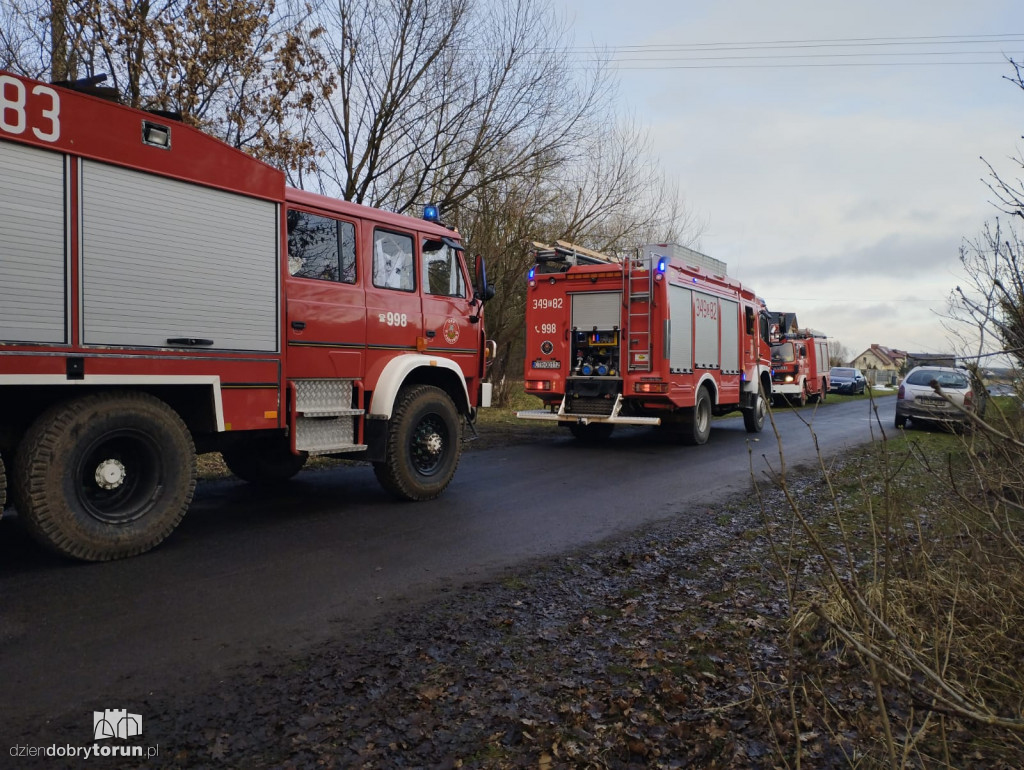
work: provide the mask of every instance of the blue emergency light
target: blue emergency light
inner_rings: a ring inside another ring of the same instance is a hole
[[[440,212],[438,204],[429,204],[424,207],[423,215],[423,219],[427,221],[438,223],[440,222]]]

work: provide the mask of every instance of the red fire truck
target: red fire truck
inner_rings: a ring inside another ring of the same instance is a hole
[[[780,404],[785,400],[792,404],[802,406],[809,402],[825,401],[830,383],[830,353],[827,337],[821,332],[808,328],[800,329],[794,313],[773,313],[772,320],[779,330],[778,338],[771,348],[772,368],[772,390],[775,403]]]
[[[529,272],[526,306],[525,391],[543,399],[546,408],[518,412],[519,418],[556,421],[569,427],[578,439],[597,440],[609,437],[616,424],[661,425],[676,431],[683,443],[704,444],[709,436],[712,416],[742,410],[747,431],[761,432],[771,391],[769,321],[764,303],[750,290],[719,272],[695,264],[704,256],[681,247],[649,246],[622,262],[562,241],[552,247],[535,243],[535,264]]]
[[[400,498],[423,501],[444,491],[459,464],[464,427],[490,399],[482,304],[492,293],[478,257],[474,288],[457,232],[442,225],[287,188],[283,173],[165,115],[131,109],[80,91],[0,72],[0,453],[4,462],[0,482],[33,536],[62,554],[90,561],[128,557],[154,547],[172,532],[190,504],[196,481],[196,453],[220,452],[236,476],[255,483],[282,481],[297,473],[311,454],[370,460],[381,484]]]

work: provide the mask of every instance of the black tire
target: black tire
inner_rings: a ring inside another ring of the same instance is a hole
[[[0,513],[1,515],[6,502],[7,492],[7,479],[5,471],[5,467],[3,461],[2,456],[0,456]]]
[[[828,393],[828,386],[826,381],[822,379],[819,399],[821,403],[826,402]]]
[[[707,389],[701,386],[698,390],[694,408],[685,410],[681,425],[680,441],[687,445],[702,445],[706,443],[710,435],[712,410],[711,399]]]
[[[899,429],[901,428],[905,428],[906,423],[908,419],[904,416],[896,415],[894,422],[895,428]]]
[[[762,392],[759,390],[757,394],[754,406],[748,409],[743,409],[743,417],[745,429],[749,433],[758,433],[762,431],[764,426],[767,410],[767,404]]]
[[[578,423],[571,423],[569,426],[571,434],[578,440],[588,443],[599,443],[609,439],[614,430],[615,425],[611,423],[590,423],[585,425]]]
[[[133,556],[151,549],[167,538],[185,515],[196,486],[195,450],[191,435],[179,415],[164,402],[148,394],[133,392],[100,392],[54,406],[38,418],[25,434],[15,457],[14,482],[17,508],[29,532],[43,545],[63,555],[87,561],[105,561]]]
[[[225,463],[231,472],[240,479],[256,485],[267,486],[282,484],[296,475],[304,466],[308,458],[307,453],[295,454],[291,452],[285,437],[273,436],[266,436],[227,447],[221,451]]]
[[[419,385],[400,391],[388,428],[385,461],[374,463],[375,475],[383,487],[398,498],[411,501],[430,500],[440,495],[454,476],[462,451],[460,418],[454,404],[446,392],[434,386]]]
[[[794,405],[802,408],[807,405],[808,397],[807,387],[805,382],[801,389],[800,393],[793,401]]]

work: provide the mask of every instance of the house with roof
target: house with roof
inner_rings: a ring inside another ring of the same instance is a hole
[[[900,374],[904,372],[908,354],[907,352],[877,344],[872,344],[869,348],[853,359],[850,365],[863,371],[870,385],[896,385]]]

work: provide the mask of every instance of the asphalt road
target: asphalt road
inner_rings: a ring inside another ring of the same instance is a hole
[[[0,521],[0,743],[4,733],[99,700],[115,705],[151,692],[183,692],[245,661],[267,656],[285,657],[311,643],[350,633],[389,613],[534,560],[555,556],[671,516],[689,519],[695,528],[716,517],[714,506],[751,486],[751,462],[756,475],[779,465],[779,446],[770,427],[755,437],[745,432],[740,416],[716,421],[709,442],[703,447],[678,447],[651,428],[621,429],[604,445],[588,446],[560,433],[555,440],[465,453],[453,483],[439,500],[416,504],[396,503],[379,488],[369,467],[348,467],[302,473],[284,491],[269,493],[232,480],[201,484],[188,516],[167,542],[146,556],[105,564],[76,564],[47,554],[31,542],[12,517]],[[819,409],[774,411],[787,463],[792,467],[817,462],[813,430],[824,457],[881,437],[868,401],[831,401]],[[880,424],[891,433],[895,399],[877,401]]]

